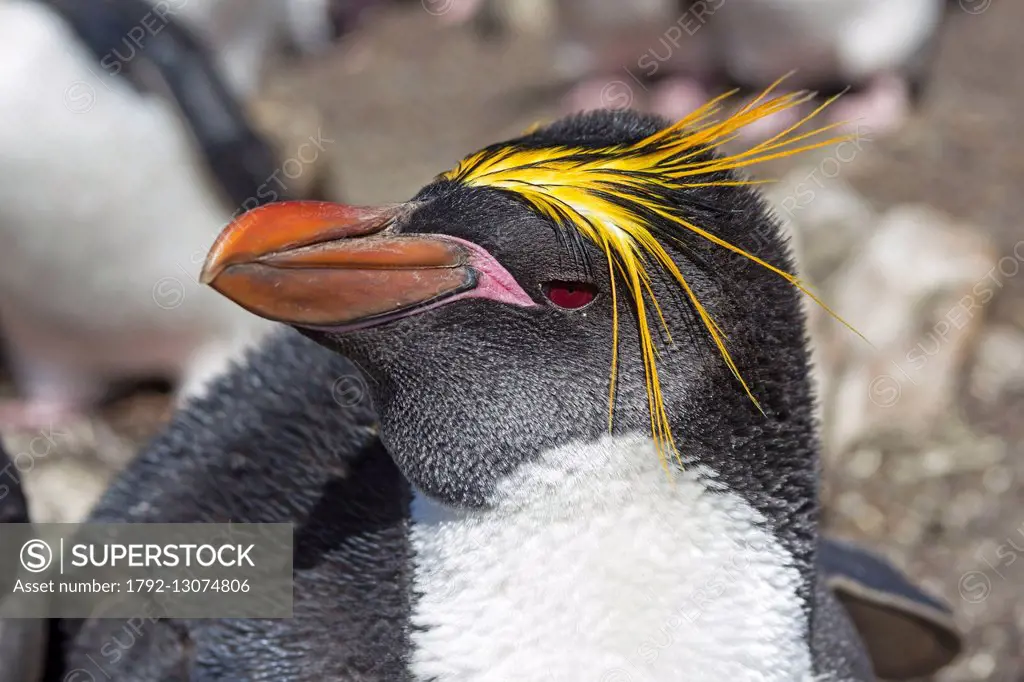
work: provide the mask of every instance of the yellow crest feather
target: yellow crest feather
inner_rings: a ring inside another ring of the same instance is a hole
[[[678,122],[638,142],[599,149],[564,147],[525,148],[513,146],[493,146],[470,156],[441,177],[464,185],[500,189],[514,194],[558,225],[571,225],[605,254],[611,282],[613,321],[612,367],[609,394],[609,429],[614,411],[618,356],[618,298],[616,274],[625,282],[627,294],[636,308],[646,379],[652,435],[666,467],[668,451],[679,457],[669,425],[658,376],[657,352],[648,319],[648,307],[657,315],[671,344],[671,336],[651,288],[647,265],[651,259],[676,280],[696,310],[722,358],[754,404],[761,408],[726,347],[725,337],[662,244],[649,228],[642,214],[655,215],[750,260],[788,281],[842,321],[796,277],[703,229],[684,218],[659,189],[760,184],[752,180],[720,180],[713,175],[816,149],[848,139],[845,135],[820,139],[820,134],[838,127],[837,123],[799,134],[795,131],[834,101],[830,98],[796,124],[743,152],[708,159],[705,153],[735,139],[740,127],[811,100],[813,93],[797,92],[767,99],[782,79],[724,120],[716,117],[731,92],[714,99]]]

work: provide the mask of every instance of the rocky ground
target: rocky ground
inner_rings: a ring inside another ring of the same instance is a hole
[[[969,641],[964,655],[937,680],[1024,680],[1024,562],[1015,563],[1024,549],[1024,288],[1024,231],[1018,217],[1023,208],[1024,146],[1017,134],[1024,115],[1024,48],[1013,28],[1024,26],[1024,3],[964,0],[949,22],[934,67],[934,79],[923,109],[900,135],[882,140],[866,134],[855,147],[828,151],[778,172],[784,181],[768,190],[780,214],[790,224],[804,272],[828,302],[872,341],[870,346],[817,310],[809,309],[816,348],[826,447],[824,466],[826,521],[832,533],[875,547],[952,604]],[[466,152],[553,115],[561,86],[552,73],[550,46],[541,38],[520,37],[484,43],[434,16],[439,3],[425,2],[387,12],[335,53],[313,64],[282,69],[268,91],[291,112],[304,102],[281,146],[285,157],[311,135],[324,140],[325,152],[314,163],[333,192],[356,204],[403,199]],[[49,433],[7,433],[6,443],[28,481],[37,520],[81,519],[112,473],[124,465],[169,412],[165,394],[141,390],[112,403],[88,422],[56,427]],[[263,118],[279,122],[290,117],[272,107]]]

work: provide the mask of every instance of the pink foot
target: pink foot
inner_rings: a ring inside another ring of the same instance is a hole
[[[651,96],[650,107],[652,112],[673,121],[679,120],[705,104],[709,98],[708,90],[695,79],[680,77],[674,77],[659,83]]]
[[[32,400],[2,399],[0,403],[0,431],[31,431],[49,429],[54,425],[75,421],[84,417],[83,405],[70,402],[43,400]]]
[[[621,110],[635,107],[634,101],[639,87],[634,83],[629,83],[623,80],[596,77],[579,82],[563,99],[562,107],[566,114],[597,109],[606,109]]]
[[[887,74],[876,78],[862,91],[845,95],[837,100],[828,110],[829,119],[834,122],[845,122],[839,132],[860,134],[866,132],[880,135],[895,131],[906,121],[911,109],[909,87],[905,79],[893,74]]]

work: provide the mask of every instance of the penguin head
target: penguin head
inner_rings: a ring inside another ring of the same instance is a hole
[[[210,252],[202,277],[217,290],[258,315],[285,322],[359,364],[380,418],[381,439],[407,478],[426,495],[455,507],[489,507],[518,468],[559,446],[638,432],[650,435],[667,465],[693,461],[748,476],[751,463],[768,455],[765,444],[791,430],[806,437],[786,455],[799,470],[813,470],[813,441],[801,312],[785,244],[762,201],[732,169],[776,152],[775,146],[727,157],[713,149],[740,124],[735,116],[761,115],[773,101],[749,106],[723,122],[708,123],[713,105],[675,125],[633,112],[600,111],[574,116],[473,154],[404,203],[372,209],[304,201],[258,207],[228,227]],[[743,446],[759,438],[761,448]]]

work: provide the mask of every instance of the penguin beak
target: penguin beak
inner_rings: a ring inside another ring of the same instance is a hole
[[[200,280],[248,310],[264,318],[296,326],[343,331],[373,326],[463,297],[475,295],[521,305],[534,304],[502,267],[481,247],[446,235],[397,233],[395,223],[415,208],[409,204],[378,207],[359,207],[323,202],[286,202],[259,207],[242,216],[226,227],[209,251]]]

